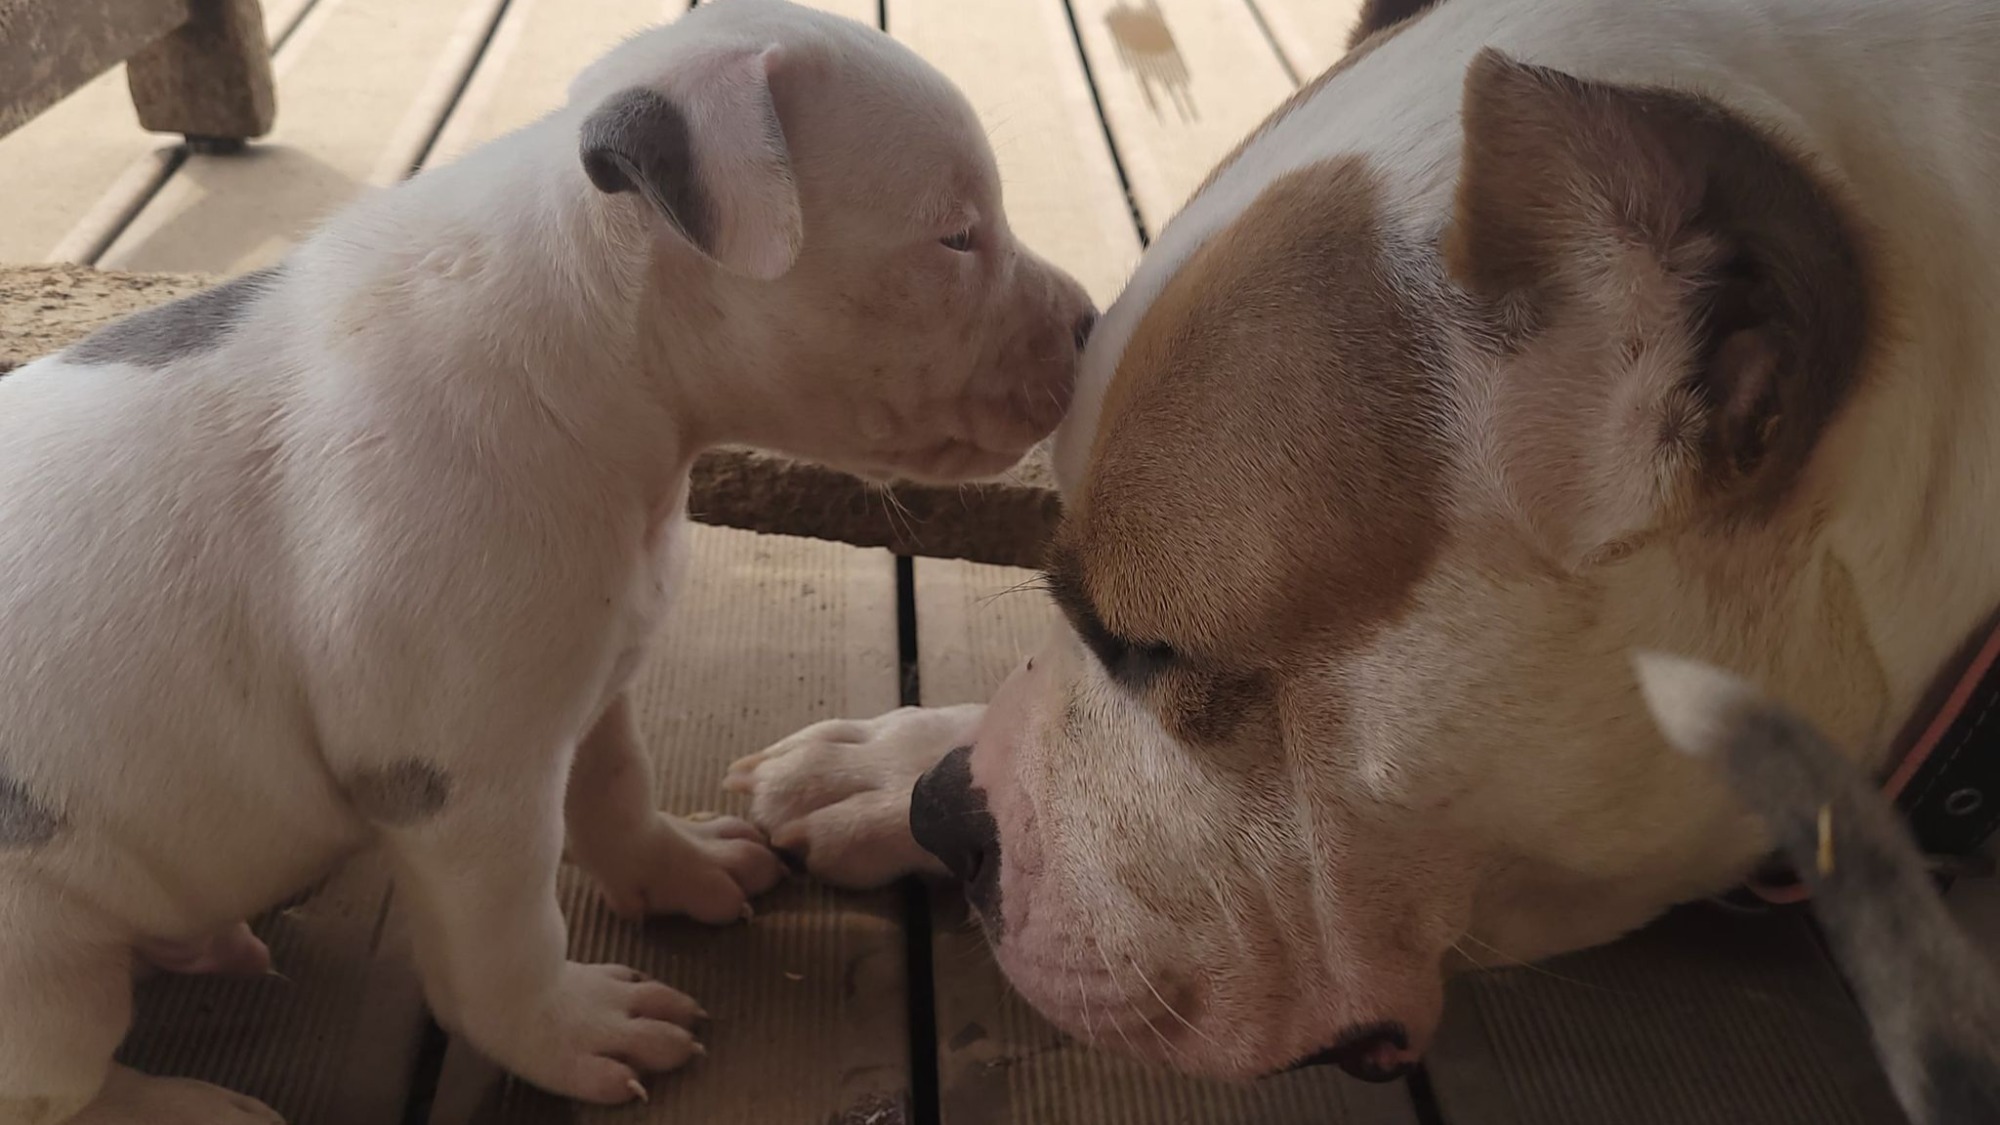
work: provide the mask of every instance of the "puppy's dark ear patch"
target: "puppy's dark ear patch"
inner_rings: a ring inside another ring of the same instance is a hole
[[[1347,48],[1351,49],[1377,33],[1404,23],[1441,4],[1444,0],[1364,0],[1358,20],[1348,35]]]
[[[669,97],[655,90],[635,86],[610,97],[583,122],[579,146],[583,168],[596,189],[609,194],[640,192],[681,235],[706,253],[714,254],[714,228],[711,205],[702,190],[696,168],[692,138],[686,115]]]

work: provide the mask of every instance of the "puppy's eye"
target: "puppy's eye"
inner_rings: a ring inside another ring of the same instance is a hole
[[[961,253],[969,253],[972,249],[974,236],[972,229],[968,228],[941,239],[940,244],[954,251]]]

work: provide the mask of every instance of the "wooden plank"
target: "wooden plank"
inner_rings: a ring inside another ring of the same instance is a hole
[[[0,211],[0,263],[82,259],[57,245],[73,230],[92,230],[104,237],[149,197],[179,160],[178,139],[147,134],[138,122],[123,65],[103,74],[0,141],[0,197],[9,205]],[[310,0],[264,0],[265,27],[271,41],[282,46]]]
[[[961,0],[887,0],[888,30],[945,72],[969,96],[992,140],[1001,173],[1005,206],[1017,237],[1075,275],[1101,307],[1110,302],[1136,263],[1141,245],[1077,52],[1066,12],[1059,0],[1020,0],[1007,4],[969,4]]]
[[[265,1100],[292,1125],[338,1125],[399,1121],[408,1096],[422,1035],[428,1025],[418,983],[409,965],[407,939],[391,910],[388,864],[371,854],[351,862],[319,891],[255,921],[254,928],[271,948],[279,977],[246,978],[158,976],[139,987],[136,1025],[119,1053],[122,1060],[148,1073],[197,1077]]]
[[[1623,943],[1549,961],[1545,966],[1501,969],[1453,981],[1445,1026],[1428,1067],[1439,1104],[1451,1125],[1683,1125],[1694,1122],[1755,1122],[1759,1125],[1903,1125],[1902,1116],[1872,1055],[1867,1029],[1801,912],[1745,912],[1693,905]]]
[[[0,136],[113,67],[187,22],[189,0],[0,0]]]
[[[558,0],[513,0],[454,109],[437,136],[427,163],[438,164],[453,160],[481,144],[538,119],[562,103],[569,83],[581,70],[629,34],[672,19],[689,8],[687,0],[599,0],[582,14]],[[874,25],[876,21],[874,0],[820,0],[808,3]]]
[[[260,0],[193,0],[189,21],[175,32],[130,58],[127,67],[134,103],[142,124],[151,131],[184,134],[195,144],[237,146],[247,139],[264,135],[272,126],[276,109],[272,64]]]
[[[1315,1068],[1247,1085],[1195,1081],[1078,1045],[1039,1018],[1003,982],[975,928],[967,925],[962,903],[941,906],[934,927],[941,1108],[943,1125],[1039,1125],[1046,1122],[1175,1122],[1184,1125],[1415,1125],[1405,1086],[1363,1084],[1328,1068]],[[1034,574],[1025,570],[921,559],[914,564],[922,700],[929,706],[985,700],[1020,659],[1036,647],[1057,614],[1041,591],[1023,586]]]
[[[563,104],[569,82],[583,69],[626,36],[686,11],[686,0],[594,0],[585,14],[563,0],[513,0],[458,102],[437,137],[426,163],[445,164],[478,146],[536,120]]]
[[[319,220],[351,199],[365,186],[390,184],[407,173],[422,155],[499,13],[503,0],[319,0],[276,60],[286,111],[268,140],[239,156],[191,155],[111,244],[99,264],[127,270],[168,270],[233,274],[273,263]]]
[[[1073,0],[1071,5],[1105,115],[1141,216],[1151,232],[1159,231],[1216,164],[1290,94],[1294,86],[1281,61],[1241,0]]]
[[[651,1103],[604,1117],[505,1079],[459,1043],[450,1049],[431,1121],[436,1125],[593,1120],[710,1125],[908,1120],[907,971],[900,899],[892,892],[850,896],[797,880],[757,903],[757,918],[745,927],[712,928],[658,920],[641,929],[612,920],[583,879],[566,871],[562,893],[576,958],[625,962],[691,993],[716,1017],[704,1035],[709,1057],[652,1085]],[[683,812],[716,807],[726,800],[718,787],[727,762],[829,715],[878,713],[898,702],[893,561],[885,552],[696,526],[687,581],[637,686],[635,700],[643,735],[660,762],[660,804]]]
[[[1246,0],[1259,15],[1282,54],[1300,79],[1309,80],[1327,69],[1345,53],[1348,36],[1359,19],[1361,0]]]
[[[815,8],[862,22],[870,26],[879,26],[878,17],[878,0],[793,0],[805,6]],[[708,0],[697,0],[698,4]]]

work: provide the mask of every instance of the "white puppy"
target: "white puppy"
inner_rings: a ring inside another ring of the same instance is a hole
[[[441,1019],[516,1074],[550,1090],[606,1104],[638,1096],[640,1073],[674,1068],[696,1053],[694,1000],[623,967],[569,964],[553,883],[565,840],[622,914],[674,910],[725,923],[781,872],[752,827],[728,818],[695,826],[660,815],[621,690],[664,603],[692,459],[717,442],[756,444],[879,475],[948,479],[1003,469],[1056,424],[1093,311],[1076,284],[1015,243],[1002,213],[994,161],[970,107],[939,74],[874,30],[771,0],[726,0],[624,44],[577,80],[566,108],[463,159],[355,205],[276,268],[124,321],[0,381],[0,948],[0,1124],[218,1123],[269,1119],[268,1109],[209,1086],[148,1078],[111,1065],[128,1022],[134,957],[179,969],[257,968],[268,955],[240,923],[361,847],[380,842],[395,861],[428,995]]]

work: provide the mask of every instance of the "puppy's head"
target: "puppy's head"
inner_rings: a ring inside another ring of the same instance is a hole
[[[658,336],[652,353],[670,378],[678,365],[725,372],[727,385],[685,391],[714,438],[766,445],[875,476],[949,480],[999,472],[1051,431],[1069,402],[1077,357],[1096,313],[1077,283],[1017,242],[1006,220],[994,158],[974,113],[958,89],[911,52],[871,28],[775,0],[720,0],[625,45],[577,79],[570,96],[585,111],[580,140],[582,167],[609,207],[643,215],[652,251],[641,330]]]
[[[1639,677],[1651,711],[1674,747],[1694,757],[1713,759],[1739,800],[1760,819],[1813,894],[1812,902],[1838,964],[1854,987],[1897,1095],[1911,1121],[1920,1125],[2000,1120],[2000,987],[1986,958],[1972,946],[1947,910],[1907,829],[1887,801],[1817,728],[1792,712],[1764,698],[1746,683],[1710,665],[1647,653],[1636,658]]]
[[[1242,1078],[1323,1056],[1369,1077],[1393,1074],[1425,1046],[1439,1018],[1442,970],[1455,964],[1537,957],[1610,939],[1667,907],[1738,880],[1767,846],[1759,829],[1707,772],[1663,745],[1621,654],[1636,643],[1709,653],[1800,690],[1839,731],[1869,729],[1883,700],[1845,570],[1825,557],[1819,529],[1838,492],[1822,470],[1871,336],[1864,262],[1843,210],[1817,174],[1763,132],[1702,99],[1584,82],[1484,53],[1468,65],[1461,112],[1430,123],[1457,143],[1398,163],[1361,153],[1309,162],[1277,151],[1340,127],[1322,116],[1240,159],[1294,162],[1279,176],[1224,173],[1182,213],[1200,241],[1169,228],[1148,254],[1174,257],[1110,309],[1084,360],[1084,392],[1056,444],[1068,504],[1048,577],[1067,621],[997,695],[975,745],[924,783],[912,814],[922,841],[969,876],[1002,965],[1026,995],[1071,1032],[1193,1071]],[[1386,58],[1391,42],[1348,74],[1422,73]],[[1335,90],[1324,103],[1381,104],[1379,92]]]

